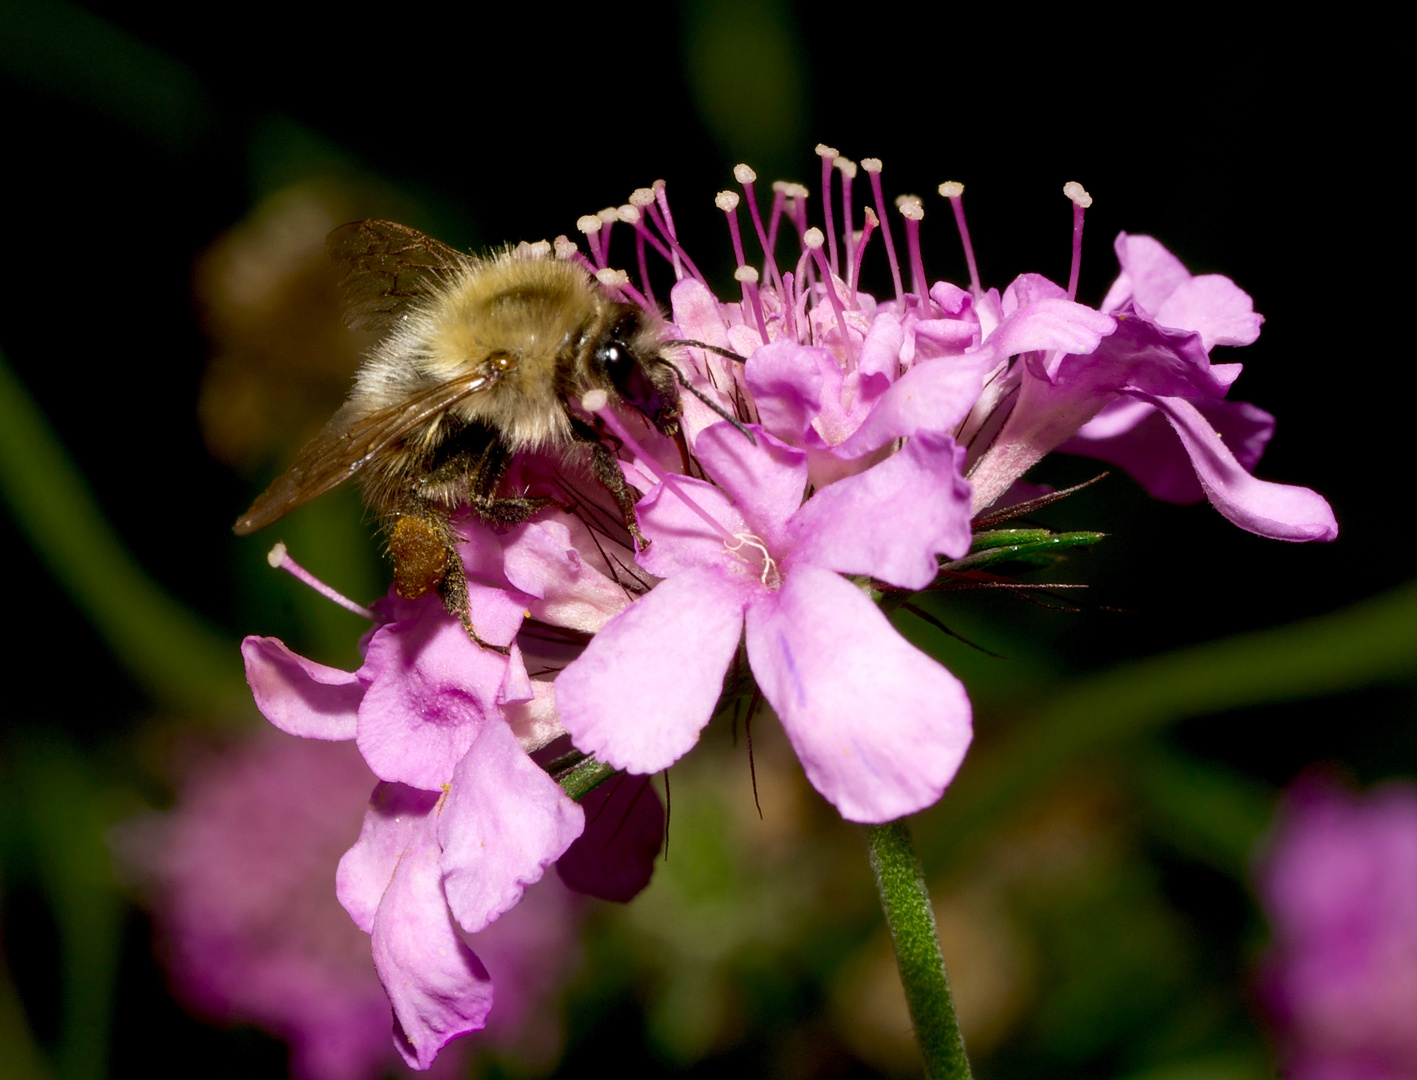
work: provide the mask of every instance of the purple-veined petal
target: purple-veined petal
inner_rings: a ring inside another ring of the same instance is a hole
[[[790,522],[790,555],[783,556],[791,567],[805,562],[850,574],[866,574],[905,588],[921,589],[934,580],[938,570],[938,554],[957,559],[971,547],[971,486],[961,475],[965,453],[950,436],[921,432],[907,442],[903,450],[862,473],[841,480],[817,492]]]
[[[606,781],[583,798],[580,804],[586,815],[586,830],[557,862],[557,869],[563,881],[578,892],[616,902],[629,902],[647,885],[664,838],[664,810],[649,777],[624,773]]]
[[[458,1035],[482,1029],[492,1005],[492,983],[480,960],[460,938],[444,895],[434,817],[428,816],[415,831],[402,852],[375,914],[372,935],[372,952],[376,969],[394,1010],[394,1045],[412,1068],[427,1069],[445,1044]]]
[[[1134,393],[1136,397],[1157,407],[1166,416],[1184,445],[1209,500],[1224,517],[1248,531],[1271,538],[1295,541],[1333,540],[1337,535],[1337,524],[1328,502],[1311,489],[1259,480],[1244,470],[1196,406],[1187,400]]]
[[[506,723],[486,723],[459,765],[437,824],[447,902],[459,924],[470,933],[478,932],[517,902],[526,886],[540,879],[546,867],[559,858],[584,828],[584,814],[554,780],[531,760]]]
[[[1125,396],[1108,405],[1072,437],[1057,448],[1062,452],[1089,456],[1122,467],[1155,498],[1176,503],[1192,503],[1205,497],[1187,452],[1163,416],[1149,403]],[[1192,402],[1221,437],[1245,472],[1252,472],[1274,431],[1274,416],[1249,403],[1204,399]]]
[[[584,653],[562,671],[555,681],[557,709],[576,746],[619,769],[651,774],[668,767],[694,745],[721,695],[724,674],[740,640],[746,590],[712,568],[690,568],[662,582],[610,622],[591,640]]]
[[[730,424],[723,422],[703,431],[695,449],[706,471],[733,502],[748,528],[772,547],[780,536],[787,521],[801,506],[808,476],[807,454],[764,432],[756,432],[756,445]]]
[[[335,741],[355,738],[357,711],[364,692],[356,674],[313,662],[293,652],[277,638],[249,636],[243,640],[241,648],[248,682],[258,709],[274,726],[292,735]]]
[[[392,878],[400,857],[425,827],[426,820],[433,812],[441,796],[439,792],[421,791],[404,785],[381,782],[374,788],[358,840],[341,858],[336,875],[336,892],[339,900],[356,924],[367,933],[372,932],[378,906]]]
[[[1179,285],[1154,313],[1155,320],[1160,325],[1188,330],[1199,334],[1207,352],[1217,345],[1240,346],[1251,344],[1258,338],[1264,317],[1254,311],[1252,298],[1229,278],[1222,275],[1211,274],[1193,277]]]
[[[451,781],[454,770],[487,717],[497,715],[497,699],[506,679],[509,657],[477,647],[435,594],[409,603],[408,618],[381,626],[371,637],[360,679],[366,689],[359,713],[357,745],[378,777],[434,791]]]
[[[974,355],[919,361],[888,389],[855,432],[837,448],[836,453],[843,458],[857,458],[878,449],[897,438],[907,438],[921,431],[943,432],[953,430],[968,414],[981,392],[983,378],[995,362],[990,354],[982,352]]]
[[[884,823],[934,804],[955,774],[972,737],[972,709],[962,684],[948,670],[906,642],[862,591],[833,572],[811,566],[797,566],[785,578],[781,591],[759,598],[747,611],[747,652],[757,682],[778,714],[811,782],[849,821]]]

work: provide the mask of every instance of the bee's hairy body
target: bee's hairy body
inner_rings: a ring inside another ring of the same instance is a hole
[[[634,514],[635,499],[595,419],[571,408],[588,391],[598,389],[640,411],[661,433],[676,435],[680,407],[675,368],[660,355],[664,331],[657,317],[609,297],[583,268],[567,261],[502,252],[486,259],[470,257],[395,223],[372,221],[344,226],[330,236],[331,251],[345,272],[342,282],[350,325],[385,329],[384,341],[367,357],[345,406],[235,525],[239,535],[255,531],[357,472],[366,502],[384,521],[399,594],[413,598],[435,588],[473,636],[466,589],[449,515],[464,505],[488,522],[519,523],[554,500],[501,491],[512,456],[525,451],[557,451],[590,463],[595,478],[614,495],[630,534],[643,543]]]

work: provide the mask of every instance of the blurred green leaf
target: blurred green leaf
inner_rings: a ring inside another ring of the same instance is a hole
[[[1269,1080],[1276,1075],[1274,1069],[1262,1056],[1243,1052],[1214,1055],[1128,1074],[1124,1080]]]
[[[172,598],[146,575],[106,520],[81,475],[0,352],[0,492],[12,516],[46,568],[107,641],[115,656],[147,691],[166,706],[208,712],[243,690],[237,646]]]
[[[1151,814],[1163,835],[1185,853],[1241,880],[1247,877],[1251,852],[1272,818],[1278,792],[1264,782],[1232,769],[1161,748],[1142,755],[1127,772],[1143,807]]]
[[[0,69],[19,82],[85,106],[122,123],[175,152],[188,150],[203,137],[212,124],[212,108],[196,76],[182,64],[79,6],[58,0],[0,0]]]
[[[10,1080],[52,1080],[53,1075],[47,1065],[30,1029],[23,1007],[2,963],[0,963],[0,1075]]]

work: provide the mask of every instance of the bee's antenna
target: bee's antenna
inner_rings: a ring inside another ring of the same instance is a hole
[[[660,343],[662,347],[668,347],[685,346],[701,348],[737,362],[746,362],[746,358],[733,351],[696,340],[684,339],[672,339]]]
[[[683,388],[693,395],[714,412],[742,433],[753,445],[757,446],[755,436],[746,426],[697,388],[692,385],[682,371],[672,362],[660,358],[660,362],[669,367]],[[686,344],[698,345],[697,341]],[[675,342],[665,344],[684,344]],[[743,360],[742,356],[736,359]]]

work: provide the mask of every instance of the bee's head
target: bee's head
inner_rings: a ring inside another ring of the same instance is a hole
[[[645,415],[662,434],[673,436],[677,432],[680,413],[679,392],[673,369],[659,357],[657,336],[645,325],[639,310],[625,306],[596,346],[590,360],[595,372],[627,402]]]

